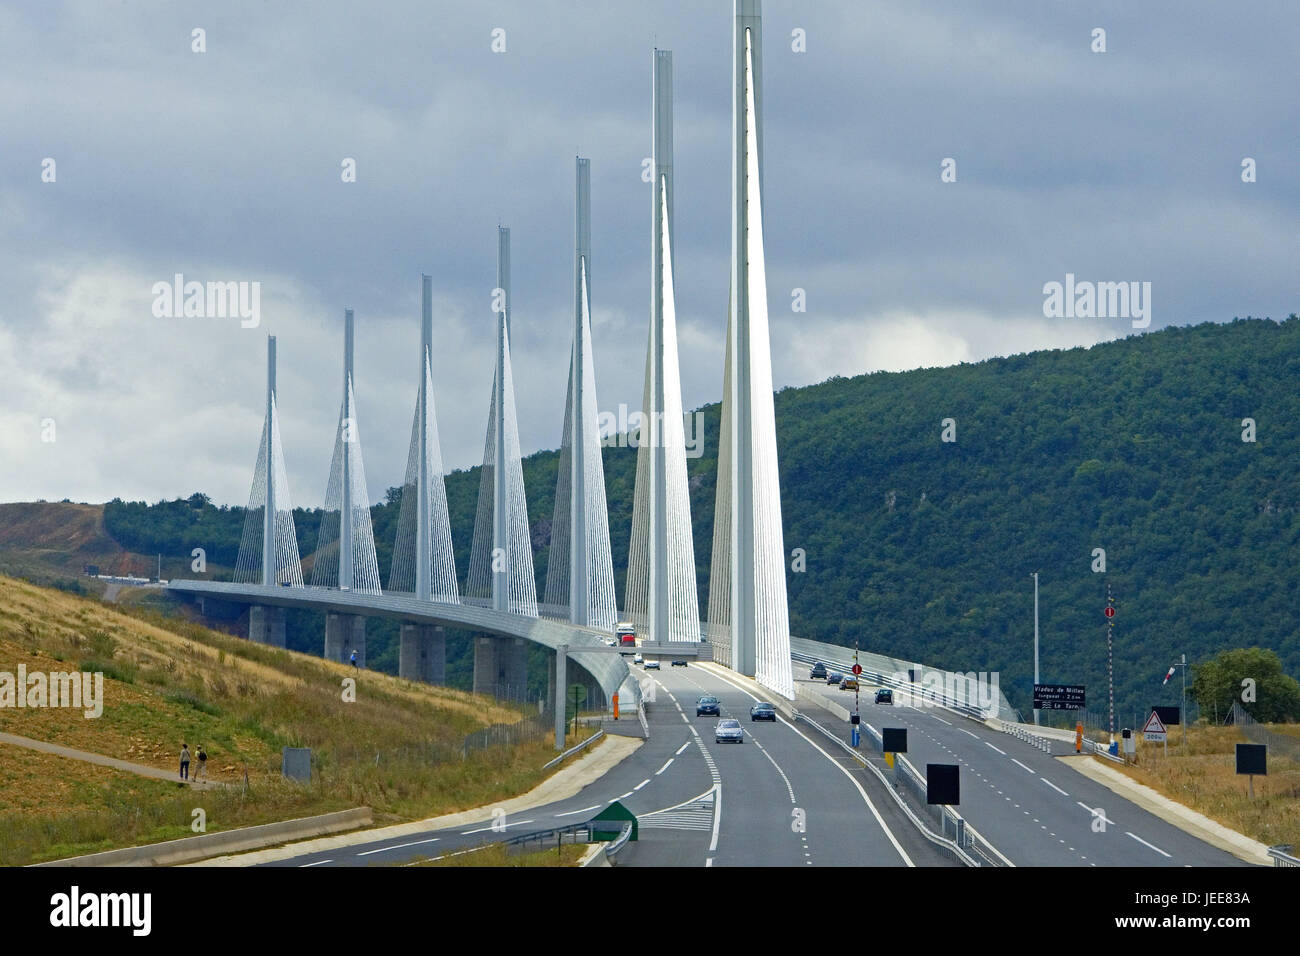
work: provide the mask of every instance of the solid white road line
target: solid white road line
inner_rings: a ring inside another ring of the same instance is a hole
[[[1167,858],[1171,858],[1171,854],[1168,853],[1132,833],[1133,832],[1126,831],[1127,835],[1151,849],[1161,854]]]
[[[1015,758],[1011,758],[1013,763],[1017,764],[1019,766],[1023,769],[1033,774],[1035,771]]]
[[[503,830],[513,826],[518,826],[532,823],[536,821],[530,819],[502,825],[496,828],[498,830]],[[495,829],[492,825],[484,827],[465,831],[461,831],[461,835],[471,835]]]
[[[668,759],[666,763],[657,771],[656,771],[655,775],[659,775],[666,771],[670,765],[675,761],[675,757],[673,757]]]
[[[1049,780],[1044,777],[1040,777],[1040,779],[1059,793],[1063,795],[1068,797],[1069,794],[1054,784]]]
[[[300,865],[299,869],[300,868],[304,868],[327,864],[334,861],[331,859],[325,859],[327,860],[316,861],[316,862]]]
[[[716,783],[714,787],[715,798],[714,803],[714,816],[711,843],[709,849],[710,853],[715,852],[717,848],[719,836],[722,799],[722,788],[720,783]]]
[[[382,852],[435,842],[439,842],[440,838],[432,838],[423,840],[383,847],[376,849],[361,852],[356,854],[358,856],[364,856]]]
[[[985,741],[986,745],[993,749],[1000,754],[1005,756],[1006,752],[1001,750],[992,744],[991,742]]]
[[[943,719],[932,713],[931,712],[930,716],[935,719],[949,726],[952,726],[951,722]]]
[[[967,734],[978,740],[980,739],[978,735],[964,728],[959,728],[962,732]]]
[[[600,804],[576,810],[561,813],[557,813],[553,816],[559,817],[563,817],[571,815],[576,815],[600,808]]]

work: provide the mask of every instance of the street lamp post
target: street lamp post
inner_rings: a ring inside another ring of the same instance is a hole
[[[1034,684],[1038,685],[1040,681],[1039,662],[1039,625],[1038,572],[1033,572],[1032,576],[1034,580]],[[1040,722],[1040,712],[1036,705],[1033,710],[1034,722],[1037,726]]]

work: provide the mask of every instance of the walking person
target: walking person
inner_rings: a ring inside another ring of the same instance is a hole
[[[207,779],[206,770],[207,755],[202,744],[199,744],[197,751],[198,768],[193,780]]]
[[[189,780],[189,768],[191,761],[191,756],[187,744],[183,742],[180,757],[180,778],[183,780]]]
[[[351,653],[350,662],[356,671],[359,668],[357,657],[357,653],[354,648]]]

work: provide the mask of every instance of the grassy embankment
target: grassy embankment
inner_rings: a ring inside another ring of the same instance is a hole
[[[1267,845],[1291,844],[1300,848],[1300,764],[1282,755],[1269,753],[1268,776],[1254,778],[1255,800],[1248,799],[1248,779],[1235,773],[1235,744],[1249,742],[1236,727],[1194,725],[1187,727],[1187,746],[1182,745],[1181,728],[1171,728],[1167,758],[1162,745],[1138,740],[1137,763],[1121,768],[1107,760],[1106,765],[1119,769],[1133,779],[1218,822]],[[1269,730],[1300,738],[1300,727],[1293,725],[1268,725]]]
[[[204,809],[208,832],[366,805],[375,809],[377,822],[406,820],[466,809],[524,793],[547,775],[540,768],[555,752],[547,738],[460,757],[463,737],[485,725],[519,720],[519,712],[468,693],[416,683],[368,670],[359,676],[355,702],[344,702],[341,688],[350,668],[317,658],[255,644],[184,621],[166,619],[138,609],[127,612],[95,601],[0,576],[0,670],[15,673],[20,662],[30,671],[100,671],[105,674],[103,716],[88,720],[78,708],[0,709],[0,730],[175,772],[181,742],[207,747],[211,777],[230,786],[203,791],[0,743],[0,864],[10,865],[188,836],[194,808]],[[311,746],[316,773],[311,784],[289,784],[280,778],[281,747]]]

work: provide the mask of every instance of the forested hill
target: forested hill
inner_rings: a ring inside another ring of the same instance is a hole
[[[1279,323],[1251,319],[1159,331],[1085,349],[1034,353],[947,368],[867,375],[782,390],[776,397],[786,549],[805,554],[806,571],[788,573],[792,632],[963,670],[997,670],[1012,702],[1027,709],[1032,670],[1033,571],[1040,571],[1042,680],[1086,684],[1091,708],[1105,709],[1106,633],[1102,612],[1108,583],[1116,598],[1115,652],[1116,702],[1124,722],[1153,702],[1175,703],[1176,681],[1161,691],[1160,678],[1177,655],[1197,661],[1222,648],[1258,645],[1278,651],[1288,672],[1300,674],[1300,476],[1300,318]],[[106,528],[128,549],[185,556],[196,545],[191,520],[215,535],[213,506],[191,499],[148,508],[114,502],[105,510]],[[706,608],[715,483],[718,406],[705,407],[705,453],[689,462],[701,606]],[[605,449],[617,581],[621,600],[634,482],[634,449]],[[545,451],[524,461],[540,591],[544,583],[557,454]],[[478,468],[447,476],[459,573],[465,576],[478,487]],[[387,576],[399,490],[373,510],[382,571]],[[233,564],[243,509],[224,510],[222,543],[208,559]],[[298,530],[304,558],[314,547],[317,516],[302,513]],[[1096,548],[1105,549],[1106,572],[1092,571]],[[1255,421],[1255,441],[1242,441],[1246,418]],[[943,442],[944,419],[952,419],[955,441]]]

